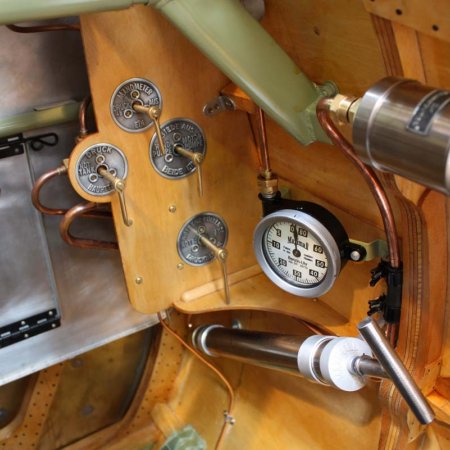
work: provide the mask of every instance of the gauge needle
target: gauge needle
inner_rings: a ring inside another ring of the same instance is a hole
[[[298,235],[298,231],[296,225],[294,225],[294,229],[293,233],[294,237],[294,242],[295,248],[293,251],[293,255],[296,257],[300,257],[301,254],[297,247],[298,243],[297,245]]]

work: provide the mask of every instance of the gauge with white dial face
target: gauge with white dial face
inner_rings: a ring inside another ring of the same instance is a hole
[[[263,218],[256,228],[254,236],[254,249],[258,262],[265,273],[273,282],[286,291],[299,296],[310,297],[316,297],[324,294],[332,287],[341,267],[341,259],[339,245],[326,225],[305,211],[290,210],[286,209],[270,214]]]
[[[327,272],[328,263],[326,255],[321,244],[318,240],[309,230],[295,222],[286,220],[287,221],[279,221],[270,226],[266,231],[263,240],[264,251],[267,259],[273,270],[289,282],[296,286],[313,286],[319,284],[324,278]]]

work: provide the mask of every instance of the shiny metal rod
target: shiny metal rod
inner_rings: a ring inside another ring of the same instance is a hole
[[[192,340],[195,347],[205,353],[211,356],[224,357],[253,365],[280,370],[287,371],[293,374],[300,376],[297,360],[298,351],[306,337],[284,335],[266,332],[262,332],[239,329],[233,329],[227,328],[217,325],[208,325],[197,328],[192,335]]]
[[[367,318],[358,324],[358,329],[365,340],[403,397],[421,424],[430,424],[434,419],[434,413],[424,396],[396,353],[387,340],[378,325],[370,318]]]

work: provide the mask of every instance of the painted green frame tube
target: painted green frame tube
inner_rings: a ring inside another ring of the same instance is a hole
[[[78,116],[80,104],[79,102],[73,102],[62,105],[41,110],[24,113],[0,119],[0,138],[4,137],[13,136],[26,131],[53,126],[78,120]]]
[[[316,117],[316,105],[321,96],[337,94],[336,86],[332,83],[319,87],[309,80],[270,35],[245,9],[237,0],[26,0],[0,0],[0,23],[10,23],[19,21],[40,19],[125,8],[138,3],[151,5],[160,11],[213,62],[236,84],[240,87],[271,117],[303,144],[307,145],[317,140],[329,142]]]
[[[71,16],[86,13],[114,10],[125,9],[135,4],[148,4],[148,0],[0,0],[0,24],[8,24],[25,21],[31,21]]]
[[[324,92],[306,77],[285,52],[254,18],[245,10],[238,0],[149,0],[149,4],[159,10],[189,39],[237,85],[242,89],[271,117],[302,143],[306,145],[318,140],[329,142],[316,118],[315,106],[321,95],[330,95],[336,92],[335,86],[330,84],[330,92]]]

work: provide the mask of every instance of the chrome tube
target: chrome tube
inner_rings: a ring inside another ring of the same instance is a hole
[[[381,365],[376,359],[365,356],[357,358],[353,361],[353,365],[352,370],[356,371],[354,372],[363,376],[367,376],[376,378],[389,379],[389,376]]]
[[[218,325],[208,325],[197,328],[192,335],[192,341],[195,347],[210,356],[224,357],[241,362],[273,369],[286,371],[300,376],[297,360],[299,349],[306,337],[284,335],[266,332],[262,332],[238,329],[225,328]]]
[[[365,340],[407,403],[419,421],[423,424],[430,424],[434,419],[434,413],[421,391],[403,364],[393,348],[392,348],[379,327],[371,318],[367,318],[358,324],[358,329]]]

